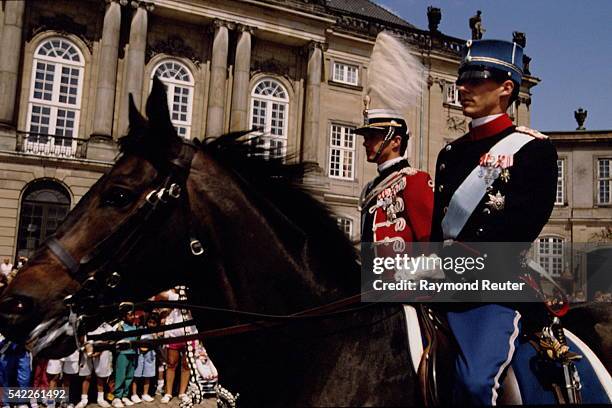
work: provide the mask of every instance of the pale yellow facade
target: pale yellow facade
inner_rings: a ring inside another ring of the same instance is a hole
[[[560,243],[563,253],[559,254],[560,266],[556,271],[564,284],[566,290],[581,301],[587,293],[593,299],[598,291],[604,294],[612,292],[609,275],[610,260],[612,259],[612,200],[610,189],[612,183],[606,175],[612,164],[612,131],[608,130],[592,131],[586,130],[552,131],[546,133],[552,140],[556,147],[560,161],[557,200],[549,221],[539,238]]]
[[[263,80],[271,80],[285,91],[286,115],[282,126],[286,152],[294,155],[300,160],[317,162],[319,170],[307,180],[315,195],[348,223],[352,239],[359,239],[358,197],[364,184],[376,175],[376,167],[366,162],[359,137],[354,137],[351,154],[353,161],[350,177],[330,177],[330,157],[332,125],[354,128],[363,122],[363,94],[366,87],[369,58],[377,31],[388,29],[403,37],[425,67],[426,84],[416,106],[405,113],[410,129],[409,162],[433,175],[437,154],[445,143],[467,132],[467,122],[456,103],[447,96],[456,76],[462,40],[376,18],[330,8],[320,1],[196,0],[85,0],[77,2],[65,0],[37,0],[33,1],[4,1],[1,9],[0,92],[0,257],[17,255],[20,213],[24,191],[33,181],[43,179],[53,181],[67,192],[72,208],[95,181],[111,166],[116,154],[114,141],[125,133],[127,125],[127,99],[130,92],[143,110],[155,70],[165,62],[177,62],[189,72],[189,138],[202,138],[252,126],[254,88]],[[78,124],[73,135],[76,139],[68,155],[28,151],[28,133],[31,129],[35,77],[36,51],[43,43],[62,38],[75,47],[80,62]],[[540,80],[527,76],[522,86],[519,101],[510,112],[518,125],[530,125],[530,89]],[[333,79],[336,63],[356,68],[356,83],[347,83]]]

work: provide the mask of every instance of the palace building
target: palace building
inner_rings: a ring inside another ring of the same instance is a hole
[[[352,239],[359,239],[358,198],[363,185],[377,174],[375,166],[366,162],[361,142],[352,131],[363,122],[363,90],[367,85],[368,61],[377,32],[388,30],[403,38],[424,64],[426,81],[417,107],[405,112],[412,135],[409,145],[409,163],[434,175],[436,156],[445,143],[467,132],[467,121],[462,115],[454,83],[459,62],[459,51],[465,40],[445,35],[438,30],[440,9],[429,8],[430,28],[421,29],[367,0],[178,0],[45,0],[1,1],[0,16],[0,257],[29,256],[57,227],[61,220],[101,175],[110,168],[117,153],[115,141],[127,132],[128,96],[131,92],[142,111],[154,76],[166,83],[172,120],[180,136],[190,139],[212,137],[231,131],[255,128],[272,155],[290,154],[298,160],[316,163],[318,169],[306,180],[316,196],[335,212],[339,224]],[[528,74],[524,80],[518,101],[509,111],[517,125],[530,125],[531,88],[540,81]],[[577,195],[566,197],[576,210],[584,204]],[[567,156],[566,166],[577,166],[580,160]],[[565,232],[568,224],[561,222],[557,227]]]
[[[612,279],[609,272],[612,267],[612,130],[590,130],[583,127],[587,112],[580,108],[574,113],[578,123],[578,129],[570,131],[545,131],[555,145],[558,153],[558,177],[556,201],[552,214],[535,245],[539,263],[555,278],[563,284],[567,292],[574,295],[578,300],[584,300],[587,295],[591,299],[598,297],[597,291],[603,295],[612,294]]]

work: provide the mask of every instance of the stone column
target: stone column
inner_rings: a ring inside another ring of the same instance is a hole
[[[311,42],[308,47],[308,56],[304,121],[304,131],[302,141],[302,157],[303,161],[312,162],[318,162],[318,155],[317,153],[319,133],[320,97],[320,89],[322,65],[322,61],[323,43]]]
[[[250,70],[251,54],[251,39],[254,29],[251,27],[243,25],[238,25],[239,36],[236,47],[234,71],[234,81],[233,85],[232,98],[230,122],[230,131],[237,131],[247,129],[248,123],[248,111]]]
[[[94,122],[92,138],[107,139],[111,139],[113,122],[114,102],[116,89],[118,53],[121,18],[121,7],[118,0],[106,0],[107,6],[103,24],[103,31],[100,43],[100,54],[98,70],[98,81],[96,94]]]
[[[21,52],[23,47],[22,40],[22,33],[25,5],[25,1],[20,0],[16,1],[7,1],[4,5],[4,25],[0,41],[0,124],[10,128],[15,128],[15,110],[18,81],[19,66],[21,59]]]
[[[133,0],[130,5],[135,9],[131,22],[125,74],[125,81],[120,118],[119,135],[123,135],[127,133],[129,123],[128,116],[128,95],[132,94],[136,106],[140,108],[142,104],[142,93],[144,77],[145,57],[147,39],[148,21],[148,17],[147,13],[153,11],[154,7],[153,3],[149,2]]]
[[[223,132],[224,106],[225,99],[229,35],[228,30],[230,28],[230,23],[219,20],[214,20],[214,34],[210,72],[209,93],[206,128],[206,137],[220,136]]]

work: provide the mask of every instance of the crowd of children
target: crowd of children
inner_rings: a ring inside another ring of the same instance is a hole
[[[136,404],[153,402],[156,394],[161,396],[160,403],[167,403],[172,399],[175,371],[179,360],[181,360],[181,380],[178,386],[179,398],[183,398],[189,378],[190,371],[184,358],[184,344],[171,344],[167,347],[130,349],[113,352],[106,350],[87,356],[83,350],[77,350],[72,354],[59,360],[32,360],[29,351],[7,342],[1,342],[0,346],[6,350],[0,356],[0,387],[17,386],[21,387],[64,388],[68,389],[69,398],[60,403],[67,408],[84,408],[89,404],[90,396],[96,395],[95,403],[104,408],[120,408]],[[105,322],[89,334],[89,336],[110,331],[130,331],[146,327],[153,328],[165,323],[169,315],[177,315],[171,311],[163,310],[145,314],[127,313],[121,321],[113,326]],[[54,400],[32,401],[28,402],[32,408],[36,408],[40,402],[50,408],[55,408],[58,403]],[[215,382],[217,375],[212,362],[208,361],[207,381]],[[172,336],[172,334],[162,332],[157,334],[147,334],[137,337],[141,340],[153,339],[159,336]],[[1,408],[6,408],[10,405],[3,399]],[[17,408],[26,408],[28,404],[21,404]],[[128,337],[127,340],[136,340],[136,337]],[[93,380],[95,387],[95,391],[91,389]],[[172,361],[167,361],[170,354]],[[178,358],[182,352],[183,359]]]

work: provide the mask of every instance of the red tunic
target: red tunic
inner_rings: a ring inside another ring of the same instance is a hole
[[[402,242],[429,241],[433,208],[433,182],[428,174],[408,166],[407,161],[401,161],[383,173],[367,186],[362,197],[362,242]]]

